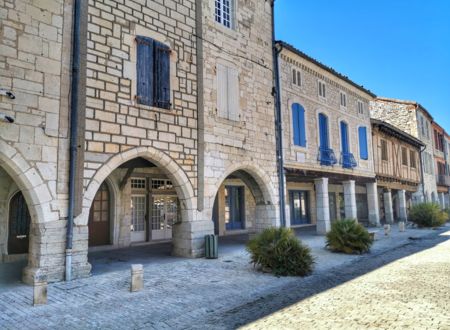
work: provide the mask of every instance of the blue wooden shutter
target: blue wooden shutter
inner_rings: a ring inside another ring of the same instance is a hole
[[[346,154],[350,153],[349,152],[348,130],[348,126],[345,122],[341,121],[341,138],[342,152]]]
[[[154,88],[155,100],[154,105],[158,107],[169,109],[170,107],[170,48],[162,43],[155,41],[155,90]]]
[[[305,111],[303,107],[299,104],[295,103],[292,106],[293,129],[294,143],[294,144],[299,146],[306,147],[306,143],[305,120]]]
[[[359,127],[358,131],[359,135],[360,154],[360,158],[366,160],[368,160],[368,148],[367,135],[367,131],[366,127]]]
[[[319,120],[320,140],[320,148],[323,149],[328,149],[328,128],[327,117],[323,114],[319,114]]]
[[[137,45],[137,66],[136,70],[137,72],[137,102],[140,104],[149,105],[153,105],[153,89],[154,61],[154,42],[151,38],[139,36],[136,37]]]

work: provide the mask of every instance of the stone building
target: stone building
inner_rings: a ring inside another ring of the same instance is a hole
[[[373,162],[369,108],[369,103],[375,96],[371,92],[284,42],[278,42],[277,46],[280,50],[280,65],[284,151],[284,157],[286,172],[286,181],[287,201],[286,205],[287,225],[293,227],[308,224],[316,224],[318,233],[325,233],[329,230],[331,221],[343,218],[352,218],[375,225],[379,223],[377,192]]]
[[[377,97],[370,105],[370,111],[372,117],[386,122],[398,128],[423,142],[425,146],[421,151],[422,177],[423,183],[419,186],[419,190],[413,194],[413,203],[424,201],[438,202],[438,198],[433,153],[434,155],[433,135],[432,128],[433,118],[426,109],[417,102]]]
[[[203,21],[200,43],[202,57],[199,61],[203,67],[201,74],[203,94],[199,104],[199,118],[202,122],[202,127],[199,132],[199,171],[200,201],[199,209],[204,209],[208,217],[211,209],[215,232],[222,235],[258,230],[266,227],[279,225],[278,178],[276,168],[276,158],[273,86],[272,31],[272,1],[251,0],[243,1],[223,1],[202,1],[201,14]]]
[[[438,203],[443,209],[449,207],[449,196],[450,180],[448,146],[447,140],[448,136],[445,130],[437,123],[433,121],[432,125],[433,133],[433,142],[434,148],[433,152],[434,160],[434,164],[436,176],[436,180],[438,197]]]
[[[407,221],[408,217],[408,211],[412,204],[412,195],[418,191],[422,178],[422,174],[420,158],[420,153],[424,145],[421,141],[406,133],[402,130],[388,123],[376,119],[372,119],[372,137],[374,160],[374,166],[378,188],[378,203],[380,211],[380,220],[385,223],[392,224],[395,220],[402,221]]]
[[[0,7],[2,20],[0,86],[15,94],[15,100],[1,95],[0,111],[5,119],[14,118],[14,123],[0,122],[0,253],[4,261],[29,257],[23,280],[32,282],[34,273],[45,273],[50,281],[60,280],[70,272],[72,277],[87,276],[92,268],[87,259],[89,251],[171,240],[174,255],[193,257],[202,256],[204,235],[216,232],[228,234],[279,225],[274,123],[272,40],[272,1],[184,0],[176,1],[107,1],[79,2],[78,16],[74,16],[73,1],[15,1]],[[73,147],[69,148],[73,131],[78,132]],[[73,212],[73,239],[68,235]],[[76,164],[72,173],[70,164]]]

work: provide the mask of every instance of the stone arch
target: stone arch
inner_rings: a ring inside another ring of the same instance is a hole
[[[165,153],[153,147],[137,147],[118,154],[114,156],[102,166],[97,171],[89,183],[84,194],[83,201],[83,213],[82,222],[86,222],[88,217],[90,207],[97,191],[104,180],[116,169],[122,164],[130,160],[140,157],[145,159],[151,162],[164,171],[167,176],[172,180],[183,210],[193,210],[194,189],[188,177],[182,168],[169,156]],[[87,225],[87,223],[82,223],[82,225]]]
[[[19,189],[23,194],[29,209],[32,223],[40,223],[50,220],[46,218],[51,214],[50,204],[52,197],[48,187],[37,170],[29,164],[17,150],[9,145],[4,141],[0,141],[0,165],[13,180],[17,185]]]

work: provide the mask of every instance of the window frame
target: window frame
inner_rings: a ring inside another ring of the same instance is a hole
[[[412,168],[416,169],[417,167],[416,152],[413,150],[409,150],[410,164],[409,163],[410,168]]]
[[[306,112],[304,107],[298,102],[293,102],[291,105],[291,118],[292,126],[291,124],[292,130],[292,142],[295,147],[302,148],[307,148],[306,119]],[[296,120],[295,122],[296,117],[294,112],[296,111],[295,106],[298,105],[298,120],[296,124]],[[295,130],[297,126],[298,130],[298,134],[297,135]],[[304,117],[302,122],[300,115]],[[296,136],[298,135],[298,141],[296,141]],[[303,126],[301,127],[300,123],[303,123]]]
[[[384,139],[380,139],[380,142],[381,156],[380,156],[382,161],[389,161],[388,152],[388,141]]]
[[[318,79],[318,95],[320,99],[326,100],[326,85],[324,80]]]
[[[340,106],[341,108],[345,108],[346,110],[347,106],[347,94],[345,92],[341,91],[340,92]]]
[[[402,166],[409,166],[408,155],[408,148],[403,146],[401,146],[401,154],[402,160],[401,158]]]
[[[214,21],[224,27],[228,29],[234,29],[234,15],[235,1],[233,0],[214,0]],[[225,17],[225,12],[223,9],[225,5],[225,2],[228,2],[229,11],[228,13],[229,17],[227,20]],[[217,7],[218,3],[220,6],[220,8]],[[219,9],[220,13],[218,14],[217,12]]]
[[[369,144],[368,129],[366,126],[359,126],[358,129],[358,140],[359,154],[359,158],[362,160],[368,161],[370,158]],[[361,133],[364,129],[365,140],[363,141],[365,146],[364,149],[365,153],[363,153],[362,145],[361,140]]]

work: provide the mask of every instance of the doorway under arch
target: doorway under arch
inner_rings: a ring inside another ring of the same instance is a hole
[[[8,255],[19,254],[24,254],[28,253],[29,245],[29,239],[31,219],[30,213],[26,202],[24,196],[20,190],[14,194],[10,200],[9,205],[8,237]]]

